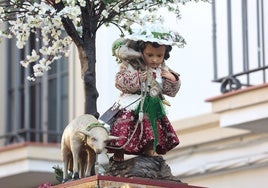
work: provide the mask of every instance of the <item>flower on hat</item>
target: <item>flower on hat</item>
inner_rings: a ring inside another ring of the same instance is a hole
[[[154,24],[150,25],[146,25],[143,27],[138,29],[132,34],[125,37],[127,39],[137,41],[151,42],[155,42],[161,45],[171,45],[171,46],[175,45],[181,48],[186,44],[185,40],[179,33],[168,29],[159,24]]]

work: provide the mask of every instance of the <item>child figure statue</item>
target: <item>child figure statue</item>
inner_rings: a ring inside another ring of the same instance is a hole
[[[160,26],[153,25],[145,27],[136,33],[128,36],[125,39],[116,41],[113,52],[120,62],[120,68],[116,76],[115,85],[121,92],[116,106],[122,109],[117,116],[115,121],[111,126],[110,135],[119,137],[119,139],[111,141],[107,144],[108,153],[114,153],[112,161],[124,161],[124,154],[144,155],[149,156],[162,155],[175,147],[179,144],[179,140],[166,114],[164,105],[171,105],[165,100],[164,95],[175,97],[181,85],[180,75],[168,67],[164,62],[170,57],[170,53],[173,44],[182,47],[185,43],[183,38],[176,33],[165,29]]]

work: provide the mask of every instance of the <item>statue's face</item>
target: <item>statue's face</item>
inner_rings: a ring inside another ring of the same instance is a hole
[[[153,47],[151,44],[147,44],[143,52],[144,59],[145,63],[148,67],[155,68],[156,68],[163,63],[164,59],[165,51],[166,51],[166,47],[164,46],[160,46],[157,48]]]

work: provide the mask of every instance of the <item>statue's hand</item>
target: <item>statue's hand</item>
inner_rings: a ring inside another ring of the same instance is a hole
[[[140,79],[141,82],[145,82],[147,78],[147,71],[142,71],[139,73]]]

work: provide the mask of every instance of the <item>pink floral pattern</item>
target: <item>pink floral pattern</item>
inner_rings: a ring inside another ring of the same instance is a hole
[[[140,73],[136,70],[131,70],[127,67],[132,65],[127,65],[123,63],[122,63],[119,71],[116,75],[116,81],[115,85],[117,89],[118,89],[124,93],[135,93],[139,91],[140,91],[141,87],[139,75]],[[179,76],[179,74],[173,71],[167,67],[167,68],[177,79],[178,80],[174,82],[167,79],[163,79],[162,90],[163,94],[168,95],[166,96],[174,97],[178,92],[180,88],[181,82]]]
[[[135,71],[128,70],[126,65],[122,63],[120,67],[120,71],[117,73],[116,78],[116,82],[115,86],[124,93],[134,93],[140,90],[139,74],[138,71],[134,70]]]
[[[120,139],[112,141],[108,143],[108,153],[112,153],[116,152],[116,149],[112,149],[109,147],[114,147],[119,148],[124,146],[125,154],[134,154],[138,155],[143,154],[145,148],[148,143],[152,143],[154,140],[154,135],[151,126],[150,122],[147,116],[145,116],[141,124],[136,125],[137,120],[138,116],[134,114],[134,111],[129,111],[123,110],[119,115],[115,123],[111,128],[110,134],[114,136],[118,136]],[[156,154],[164,154],[168,151],[172,149],[179,144],[179,140],[171,124],[166,116],[162,118],[157,120],[158,139],[158,143],[156,149]],[[139,126],[138,127],[135,132],[135,126]]]

